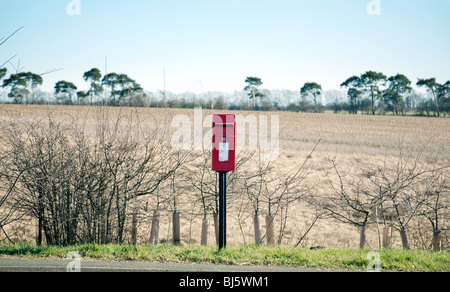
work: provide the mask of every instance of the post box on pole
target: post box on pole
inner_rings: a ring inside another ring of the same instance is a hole
[[[212,141],[213,145],[212,150],[212,170],[219,172],[229,172],[235,170],[236,161],[235,156],[236,158],[236,119],[235,115],[213,115],[213,132]]]
[[[229,114],[221,115],[213,115],[212,124],[213,129],[212,134],[212,170],[219,172],[219,249],[222,249],[226,247],[226,174],[231,171],[235,171],[236,167],[236,119],[235,115]]]

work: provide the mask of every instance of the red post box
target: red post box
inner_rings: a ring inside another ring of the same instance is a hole
[[[225,172],[235,171],[236,165],[236,118],[234,114],[228,114],[224,115],[213,115],[212,124],[213,129],[212,134],[212,171]]]

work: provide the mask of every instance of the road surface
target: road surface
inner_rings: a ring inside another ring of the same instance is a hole
[[[179,263],[140,262],[124,261],[97,261],[72,258],[73,259],[28,259],[9,257],[0,257],[0,272],[67,272],[69,266],[71,271],[90,272],[206,272],[224,272],[228,273],[241,272],[258,272],[268,273],[277,272],[316,272],[322,270],[314,269],[305,269],[286,267],[265,267],[220,265]]]

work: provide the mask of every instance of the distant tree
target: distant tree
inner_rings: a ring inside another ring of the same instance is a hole
[[[439,108],[438,95],[437,96],[438,89],[440,85],[437,83],[435,78],[431,78],[429,79],[418,79],[418,82],[415,84],[419,87],[425,87],[432,93],[435,105],[436,106],[437,116],[440,117],[440,112]]]
[[[68,104],[72,104],[72,98],[74,94],[76,94],[77,87],[72,83],[67,81],[58,81],[55,85],[54,90],[55,88],[55,96],[57,100],[63,103]]]
[[[411,87],[411,82],[406,76],[401,74],[397,74],[388,78],[388,87],[383,94],[383,97],[392,103],[394,107],[395,114],[398,115],[398,106],[403,103],[403,94],[411,92],[412,88]]]
[[[6,68],[0,68],[0,84],[5,76],[6,76],[7,70]],[[0,97],[2,96],[4,92],[0,92]]]
[[[375,113],[375,109],[374,107],[376,98],[381,99],[382,97],[380,87],[386,80],[387,78],[383,73],[379,72],[371,71],[367,71],[366,73],[362,74],[360,78],[365,92],[366,92],[370,95],[371,101],[371,111],[373,116]]]
[[[7,70],[6,68],[0,68],[0,81],[6,76]]]
[[[318,106],[318,97],[320,97],[322,93],[322,86],[314,82],[308,82],[304,84],[300,91],[302,97],[306,98],[312,96],[312,100],[316,107]]]
[[[438,91],[438,98],[442,103],[442,104],[447,111],[448,114],[450,111],[450,81],[447,81],[447,82],[439,86]]]
[[[357,102],[360,97],[362,93],[363,92],[357,89],[364,87],[363,86],[363,85],[360,77],[356,76],[349,77],[346,81],[341,84],[341,87],[345,87],[348,88],[347,96],[348,96],[350,103],[350,110],[352,114],[357,114]]]
[[[348,104],[349,103],[345,102],[346,94],[344,94],[340,91],[336,90],[331,90],[323,92],[323,96],[325,100],[326,104],[326,108],[332,110],[336,113],[347,109],[348,108]]]
[[[23,72],[15,74],[11,74],[8,79],[3,80],[3,84],[2,87],[10,87],[11,91],[7,96],[14,99],[14,103],[22,103],[23,99],[30,94],[30,90],[27,89],[30,88],[34,99],[34,90],[40,85],[42,85],[43,81],[42,77],[40,75],[30,72]],[[6,69],[2,69],[0,72],[0,79],[2,79],[6,73]]]
[[[80,102],[84,102],[84,101],[89,95],[89,93],[84,91],[78,91],[76,92],[77,100],[77,104],[80,104]],[[91,100],[91,106],[92,104],[92,98]]]
[[[101,83],[111,89],[111,95],[112,103],[121,102],[127,96],[132,97],[133,94],[143,92],[143,88],[134,80],[125,74],[110,73],[105,75]]]
[[[85,81],[89,83],[90,87],[89,91],[85,93],[90,97],[90,103],[92,106],[93,102],[93,96],[96,96],[103,92],[103,88],[101,84],[101,79],[102,75],[99,69],[98,68],[94,68],[84,73],[83,78]]]
[[[26,88],[27,87],[30,87],[32,95],[32,99],[34,99],[35,96],[34,95],[35,89],[43,83],[43,79],[40,75],[30,72],[24,72],[18,74],[24,79],[27,84]]]
[[[118,91],[119,101],[122,101],[128,95],[131,99],[133,96],[133,94],[135,94],[143,92],[143,88],[134,80],[129,77],[128,75],[124,74],[119,74],[118,77],[118,85],[120,86],[120,90]]]
[[[255,110],[256,106],[256,99],[257,97],[262,98],[264,97],[264,94],[260,92],[258,88],[263,84],[263,83],[260,78],[256,77],[247,77],[245,81],[247,85],[243,90],[248,91],[248,95],[251,100],[253,100],[253,107]]]
[[[417,109],[418,105],[422,99],[422,94],[419,93],[413,89],[406,97],[405,100],[405,105],[407,110]]]
[[[26,97],[29,93],[30,92],[26,89],[27,85],[27,82],[20,73],[18,74],[11,74],[8,79],[4,79],[3,82],[2,87],[5,88],[10,87],[11,89],[9,94],[8,95],[9,98],[13,98],[13,102],[16,104],[21,103],[24,97]]]
[[[134,107],[149,107],[150,105],[150,103],[149,96],[145,93],[142,92],[132,96],[132,100],[131,100],[133,108]]]
[[[111,92],[111,101],[113,102],[115,101],[116,89],[117,85],[118,87],[118,74],[116,73],[109,73],[104,76],[102,80],[102,85],[103,85],[110,88]]]
[[[303,112],[312,112],[318,109],[314,106],[312,102],[308,99],[304,98],[303,97],[298,105],[297,110]]]
[[[215,100],[213,108],[219,110],[224,110],[228,109],[228,107],[226,103],[223,95],[221,95]]]
[[[362,93],[363,92],[355,88],[350,88],[348,91],[348,96],[350,103],[351,107],[351,111],[353,114],[357,114],[358,112],[358,100],[360,97]]]

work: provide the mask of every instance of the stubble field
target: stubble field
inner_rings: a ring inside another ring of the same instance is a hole
[[[339,182],[330,160],[334,161],[339,168],[350,176],[359,169],[359,165],[381,164],[398,159],[399,155],[420,156],[427,164],[434,165],[448,166],[450,161],[450,119],[439,118],[316,114],[285,112],[233,112],[232,113],[242,117],[254,116],[258,122],[261,115],[268,117],[269,125],[271,116],[279,116],[279,154],[266,178],[270,180],[281,175],[286,171],[300,167],[309,156],[307,171],[302,179],[302,186],[306,186],[310,196],[324,196],[333,191],[332,185]],[[82,122],[87,131],[96,124],[102,111],[96,107],[42,106],[5,105],[0,107],[0,123],[4,126],[12,120],[33,121],[37,119],[44,119],[50,115],[56,119]],[[354,248],[359,244],[359,230],[355,227],[326,217],[319,219],[302,241],[301,246],[311,247],[318,246]],[[230,191],[228,222],[228,244],[239,245],[243,243],[253,243],[253,204],[244,198],[248,195],[241,189],[233,187]],[[286,217],[282,216],[283,209],[275,214],[275,236],[283,235],[281,244],[285,246],[294,246],[308,229],[313,221],[318,210],[300,200],[292,203]],[[192,186],[181,184],[177,189],[178,194],[177,201],[182,223],[181,236],[183,244],[200,244],[202,214],[200,203],[194,203],[195,190]],[[156,127],[166,127],[169,131],[168,138],[178,129],[170,126],[174,116],[181,115],[188,117],[194,123],[194,109],[122,108],[110,108],[108,117],[113,118],[122,115],[138,116],[140,121],[149,129]],[[141,205],[138,226],[138,242],[145,245],[149,238],[153,205],[154,199],[145,196],[138,201]],[[170,198],[161,209],[160,241],[170,241],[173,207]],[[8,227],[11,236],[32,241],[36,233],[36,223],[16,223]],[[376,226],[372,223],[367,230],[367,246],[376,249],[378,242]],[[241,166],[239,172],[256,171],[259,160],[255,154],[250,160]],[[213,113],[225,113],[221,111],[202,110],[203,133],[206,141],[209,132],[207,117]],[[211,221],[209,228],[210,237],[208,245],[214,245],[212,215],[212,210],[207,216]],[[394,232],[392,240],[394,248],[401,246],[400,237]],[[418,246],[430,238],[412,237],[411,241]],[[262,202],[260,216],[264,216],[268,211]],[[286,228],[280,232],[280,226],[286,218]],[[443,235],[443,246],[448,243],[448,235]],[[421,224],[415,225],[411,224],[410,228],[423,228]]]

